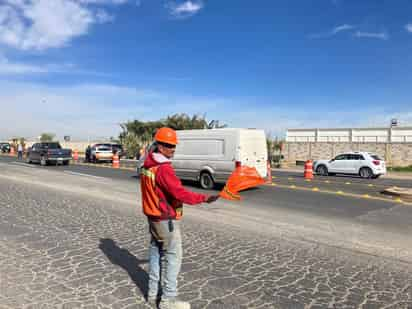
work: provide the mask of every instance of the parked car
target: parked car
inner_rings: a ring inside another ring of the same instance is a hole
[[[375,154],[366,152],[350,152],[341,154],[330,160],[318,160],[314,161],[313,168],[316,173],[320,175],[349,174],[354,175],[358,175],[363,178],[377,178],[382,175],[386,174],[386,166],[385,161]]]
[[[233,171],[237,166],[245,165],[255,167],[259,174],[263,177],[267,177],[267,159],[268,161],[266,138],[263,130],[249,129],[238,129],[223,129],[199,130],[185,130],[177,131],[179,143],[176,148],[176,151],[172,163],[176,173],[181,179],[198,181],[203,189],[212,189],[216,183],[225,183]],[[137,171],[140,175],[140,169],[144,162],[146,156],[142,156],[138,163]],[[152,145],[150,151],[154,149]]]
[[[125,155],[125,153],[122,145],[120,144],[111,144],[112,150],[118,154],[119,158],[124,157]]]
[[[112,161],[113,155],[113,150],[111,146],[111,144],[104,143],[102,144],[97,144],[93,145],[90,149],[90,162],[97,163],[103,161]]]
[[[40,143],[36,143],[28,150],[26,159],[27,163],[37,162],[44,166],[50,163],[68,165],[72,157],[71,149],[63,149],[58,142],[42,142]]]
[[[1,144],[0,142],[0,152],[5,153],[9,153],[11,148],[11,147],[10,143],[6,142],[2,142]]]

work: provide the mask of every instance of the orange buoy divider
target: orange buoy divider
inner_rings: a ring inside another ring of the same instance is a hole
[[[305,162],[304,169],[304,178],[307,179],[312,179],[314,178],[313,173],[313,164],[312,160],[308,160]]]
[[[267,164],[267,178],[266,183],[267,183],[271,184],[272,182],[271,167],[270,161],[268,159]]]
[[[73,159],[76,163],[77,162],[79,157],[78,152],[77,148],[76,150],[75,148],[73,155]]]
[[[120,162],[119,157],[117,153],[114,153],[112,159],[112,167],[115,168],[119,168],[120,166]]]

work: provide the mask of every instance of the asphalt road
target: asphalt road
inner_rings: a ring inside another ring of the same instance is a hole
[[[361,179],[334,177],[307,182],[296,175],[275,173],[274,185],[267,185],[241,193],[244,201],[237,203],[220,200],[215,204],[185,209],[184,230],[184,259],[180,282],[180,295],[191,303],[194,308],[412,308],[412,226],[412,207],[379,195],[380,186],[386,186],[391,181],[383,179],[373,180],[373,186]],[[138,179],[133,171],[79,165],[43,167],[17,162],[14,158],[0,157],[0,308],[148,308],[143,299],[147,276],[147,241],[146,222],[139,209]],[[403,181],[396,181],[398,185],[408,185]],[[202,191],[191,184],[190,189]]]

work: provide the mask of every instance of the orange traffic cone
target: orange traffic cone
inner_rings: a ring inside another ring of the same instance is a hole
[[[119,168],[120,166],[120,162],[119,157],[117,153],[115,153],[114,155],[113,153],[112,162],[112,167],[115,168]]]
[[[14,146],[12,146],[10,147],[10,151],[9,155],[11,156],[15,156],[15,151]]]
[[[267,162],[267,178],[266,183],[267,183],[271,184],[272,182],[271,167],[269,159]]]
[[[310,180],[314,178],[313,173],[313,164],[311,160],[307,160],[305,163],[304,168],[304,178],[306,179],[310,179]]]
[[[78,156],[78,151],[79,150],[75,149],[73,155],[73,160],[76,162],[78,162],[79,154]]]

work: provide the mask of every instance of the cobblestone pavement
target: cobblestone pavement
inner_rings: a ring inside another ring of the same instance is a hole
[[[0,309],[11,308],[148,308],[143,299],[147,284],[147,238],[146,223],[143,216],[107,201],[73,194],[6,181],[0,177]],[[412,308],[412,266],[405,263],[306,242],[293,242],[269,235],[263,236],[229,226],[213,224],[202,225],[201,217],[197,220],[191,217],[184,220],[184,258],[180,281],[180,293],[182,298],[191,302],[193,308]]]

